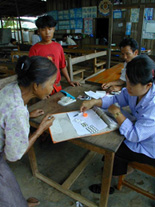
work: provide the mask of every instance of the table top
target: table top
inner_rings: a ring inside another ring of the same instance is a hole
[[[53,95],[48,99],[42,100],[33,105],[29,107],[29,111],[32,111],[39,108],[44,110],[45,114],[50,113],[55,113],[66,112],[70,111],[79,110],[82,103],[82,101],[78,99],[77,100],[77,101],[67,106],[62,106],[57,103],[63,95],[61,92],[60,92]],[[115,153],[122,142],[124,138],[120,135],[118,130],[112,132],[100,135],[84,137],[83,138],[79,138],[77,139],[84,143],[89,143],[90,145],[99,147],[102,149],[106,149]],[[87,84],[82,84],[81,86],[73,87],[69,87],[65,88],[65,90],[76,98],[80,95],[84,95],[84,91],[92,90],[93,91],[100,90],[100,87],[93,85],[94,86]],[[41,121],[43,117],[44,116],[39,116],[41,117],[35,118],[30,120],[30,124],[33,126],[38,126]]]
[[[96,84],[100,85],[104,83],[106,83],[117,80],[119,79],[121,74],[121,70],[124,68],[124,64],[122,63],[120,63],[110,68],[98,73],[93,75],[89,78],[84,81],[87,83]]]

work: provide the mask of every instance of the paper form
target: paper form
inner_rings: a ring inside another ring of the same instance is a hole
[[[78,112],[71,112],[67,113],[72,124],[78,135],[82,136],[83,135],[96,133],[106,128],[107,126],[107,125],[95,112],[92,109],[88,110],[87,111],[88,116],[84,117],[82,113],[79,113],[79,115],[75,116],[77,113]]]

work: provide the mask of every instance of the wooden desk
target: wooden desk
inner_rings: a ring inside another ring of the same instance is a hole
[[[103,154],[105,157],[104,163],[104,167],[102,179],[102,185],[100,201],[99,207],[107,207],[109,192],[111,181],[113,165],[114,155],[117,150],[122,142],[123,138],[117,130],[113,132],[107,133],[102,135],[85,137],[83,138],[74,139],[70,140],[70,142],[86,149],[91,150],[84,159],[64,182],[62,185],[50,179],[39,172],[37,165],[35,153],[33,147],[28,151],[32,171],[34,176],[35,176],[41,180],[55,188],[65,194],[89,207],[98,207],[98,205],[82,196],[81,195],[70,190],[68,190],[94,156],[98,153]],[[43,100],[33,105],[29,108],[29,112],[35,109],[40,108],[44,109],[46,115],[48,112],[52,113],[63,112],[75,110],[79,110],[81,105],[82,101],[78,100],[70,105],[64,107],[58,104],[57,103],[59,99],[63,96],[62,93],[58,93],[49,98],[51,99]],[[72,95],[76,97],[79,95],[83,95],[84,91],[91,90],[95,91],[99,89],[99,87],[86,84],[78,87],[69,87],[64,89]],[[30,121],[32,127],[37,127],[42,119],[42,117],[38,117]]]
[[[110,68],[103,71],[99,72],[98,73],[91,76],[86,79],[85,78],[85,82],[91,84],[100,85],[104,83],[106,83],[117,80],[119,79],[121,74],[121,70],[124,68],[124,64],[122,63],[120,63]]]

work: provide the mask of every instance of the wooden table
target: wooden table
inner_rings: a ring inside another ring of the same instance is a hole
[[[106,83],[117,80],[119,79],[121,74],[121,70],[124,68],[124,64],[122,63],[120,63],[110,68],[103,71],[98,72],[97,74],[93,74],[93,75],[85,79],[85,82],[91,84],[100,85],[104,83]]]
[[[78,177],[87,165],[96,154],[97,153],[103,154],[105,157],[104,163],[104,167],[102,179],[102,185],[100,201],[99,207],[106,207],[108,202],[109,191],[110,187],[112,174],[114,155],[117,150],[122,142],[123,138],[117,130],[112,132],[96,136],[92,136],[70,140],[70,142],[91,151],[87,155],[72,173],[64,182],[62,185],[58,183],[40,173],[37,166],[37,162],[34,149],[32,147],[29,152],[29,157],[32,171],[34,176],[35,176],[41,180],[55,188],[65,194],[89,207],[98,207],[98,205],[82,196],[81,195],[70,190],[69,189],[74,182]],[[64,95],[62,93],[58,93],[49,98],[51,99],[43,100],[33,105],[29,108],[29,112],[35,109],[40,108],[44,109],[45,114],[50,113],[64,112],[76,110],[80,108],[82,101],[78,100],[70,105],[64,107],[58,104],[57,105],[58,100]],[[84,91],[90,90],[95,91],[99,89],[99,87],[86,84],[81,85],[83,86],[75,87],[69,87],[64,89],[72,95],[76,97],[79,95],[84,95]],[[36,127],[41,121],[43,117],[39,117],[30,121],[31,126]]]

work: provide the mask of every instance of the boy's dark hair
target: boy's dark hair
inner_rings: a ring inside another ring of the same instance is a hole
[[[146,55],[140,55],[134,58],[127,64],[126,69],[126,74],[130,82],[135,85],[139,83],[143,85],[145,85],[150,82],[153,82],[155,78],[154,75],[155,68],[155,64],[153,60]]]
[[[37,27],[38,28],[53,27],[55,27],[57,23],[56,19],[55,21],[54,18],[50,15],[46,15],[39,17],[35,22],[35,23]]]
[[[125,38],[120,42],[119,46],[120,48],[128,46],[130,46],[133,52],[135,52],[135,50],[138,50],[138,45],[137,41],[132,38]]]
[[[47,58],[38,56],[29,57],[27,56],[21,56],[23,57],[19,58],[16,66],[17,80],[19,85],[26,87],[28,87],[31,83],[42,84],[42,85],[57,72],[57,69],[54,63]]]

